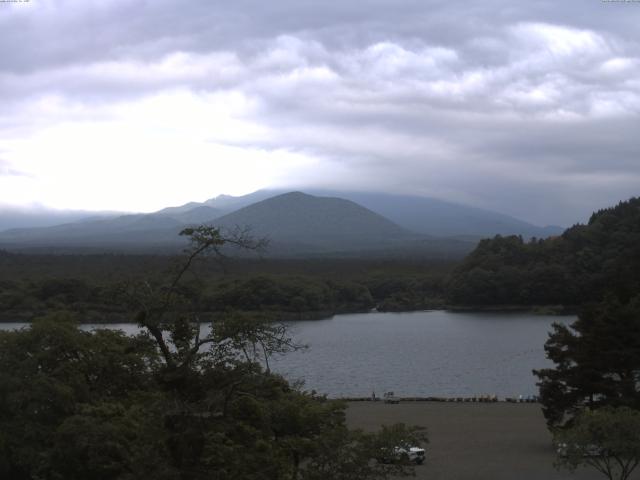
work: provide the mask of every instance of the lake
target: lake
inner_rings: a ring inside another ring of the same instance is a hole
[[[530,371],[552,365],[545,357],[543,347],[553,322],[570,323],[576,318],[538,315],[527,313],[457,313],[445,311],[423,311],[425,312],[346,314],[323,320],[287,322],[293,336],[299,342],[308,345],[307,349],[271,360],[271,367],[291,380],[304,380],[306,388],[335,397],[370,396],[373,391],[380,397],[386,391],[393,391],[400,396],[468,396],[496,394],[500,397],[537,395],[536,380]],[[130,324],[107,325],[131,333],[137,331],[137,326]],[[19,328],[25,323],[0,324],[0,329]],[[106,327],[102,325],[82,325],[85,329]]]

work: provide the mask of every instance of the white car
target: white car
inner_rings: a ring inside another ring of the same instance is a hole
[[[420,465],[424,463],[426,456],[425,449],[418,447],[409,447],[408,449],[403,447],[395,447],[393,450],[393,458],[384,457],[381,459],[382,463],[393,463],[401,461],[406,461]]]
[[[568,457],[570,453],[577,453],[584,457],[597,457],[602,456],[604,452],[601,447],[592,444],[583,446],[573,445],[571,449],[566,443],[560,443],[556,445],[556,452],[559,456],[564,457]]]
[[[402,456],[403,455],[407,455],[410,462],[413,462],[420,465],[425,461],[425,453],[426,455],[425,449],[418,447],[410,447],[407,453],[407,449],[401,448],[397,449],[398,453]]]

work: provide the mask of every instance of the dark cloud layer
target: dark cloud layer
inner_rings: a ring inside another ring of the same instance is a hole
[[[159,134],[191,131],[204,143],[274,158],[292,154],[297,160],[277,168],[265,186],[311,186],[404,192],[443,198],[495,209],[541,223],[574,223],[595,209],[640,192],[640,30],[640,3],[571,0],[528,2],[501,1],[405,1],[322,2],[294,0],[266,2],[240,0],[232,3],[116,0],[112,2],[67,1],[0,4],[0,41],[15,47],[3,50],[0,65],[0,139],[11,145],[0,171],[21,170],[16,164],[26,156],[18,139],[38,145],[45,130],[99,123],[113,127],[135,118],[153,123],[148,129]],[[36,177],[43,160],[28,165]]]

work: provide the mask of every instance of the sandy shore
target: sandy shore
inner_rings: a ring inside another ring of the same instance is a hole
[[[427,427],[430,443],[427,447],[427,460],[424,465],[416,468],[417,478],[436,480],[511,480],[602,479],[601,474],[590,470],[581,470],[573,474],[566,471],[557,471],[553,465],[555,455],[539,404],[410,402],[393,405],[377,402],[351,402],[347,411],[347,423],[352,428],[375,430],[381,425],[399,422]],[[640,471],[633,478],[640,478]]]

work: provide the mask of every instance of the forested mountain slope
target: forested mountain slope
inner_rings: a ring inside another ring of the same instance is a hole
[[[566,230],[562,235],[543,240],[533,239],[527,243],[519,236],[498,237],[481,241],[477,247],[452,274],[448,284],[448,299],[451,303],[461,305],[548,305],[553,304],[576,305],[600,299],[607,292],[612,292],[625,301],[640,290],[640,198],[632,198],[611,208],[606,208],[594,213],[586,225],[578,224]]]

